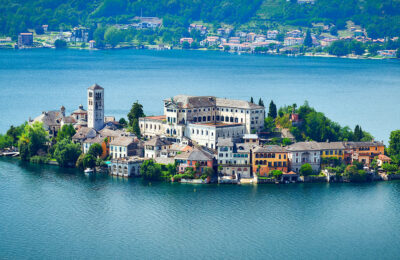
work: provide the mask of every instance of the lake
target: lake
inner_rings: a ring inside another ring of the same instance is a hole
[[[206,95],[249,100],[252,95],[256,101],[261,97],[267,106],[272,99],[279,106],[296,103],[300,105],[306,100],[319,111],[324,112],[328,117],[342,125],[353,127],[358,123],[378,140],[383,140],[387,143],[391,131],[400,128],[400,60],[356,60],[333,58],[240,55],[209,51],[159,51],[125,50],[91,51],[39,49],[35,50],[0,50],[0,86],[1,90],[0,103],[0,132],[5,132],[11,124],[20,124],[30,117],[35,119],[42,111],[59,109],[63,104],[70,113],[82,103],[86,108],[86,89],[96,82],[105,88],[105,115],[126,116],[133,102],[137,100],[142,103],[146,114],[151,115],[161,114],[163,110],[163,99],[179,94]]]
[[[0,158],[0,259],[52,259],[56,258],[77,259],[246,259],[397,259],[400,253],[400,182],[384,182],[361,184],[304,184],[239,186],[223,185],[194,185],[159,183],[147,183],[137,179],[124,179],[101,175],[91,178],[74,170],[59,169],[53,166],[43,166],[24,164],[15,159]]]
[[[88,177],[74,169],[62,169],[52,166],[30,165],[11,158],[0,158],[0,259],[172,259],[267,259],[397,259],[400,253],[400,181],[359,184],[305,184],[240,186],[222,185],[193,185],[162,183],[148,183],[138,179],[125,179],[103,175]],[[137,100],[143,104],[147,115],[163,113],[162,99],[179,94],[208,95],[249,100],[252,95],[256,101],[261,97],[267,105],[272,98],[277,105],[308,102],[315,108],[341,124],[353,127],[358,123],[378,139],[387,142],[390,131],[399,128],[400,62],[395,60],[353,60],[349,59],[238,55],[216,52],[186,51],[149,51],[129,50],[107,51],[49,50],[0,50],[0,132],[5,132],[11,124],[18,124],[47,110],[57,109],[63,104],[70,113],[82,103],[86,108],[86,88],[96,82],[105,88],[105,107],[107,115],[125,116],[133,102]]]

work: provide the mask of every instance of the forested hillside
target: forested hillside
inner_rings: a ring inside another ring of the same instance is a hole
[[[37,27],[44,24],[48,24],[51,30],[57,30],[61,27],[66,28],[80,24],[93,27],[98,23],[126,23],[136,15],[164,17],[164,27],[187,27],[191,21],[201,21],[217,25],[224,23],[236,26],[252,22],[261,28],[270,28],[277,25],[285,25],[308,26],[313,22],[335,23],[338,28],[343,27],[348,19],[366,28],[370,37],[400,36],[400,0],[316,0],[315,4],[297,4],[296,0],[287,1],[283,0],[161,0],[157,1],[143,0],[95,0],[91,1],[83,0],[0,0],[0,34],[14,36],[18,33]]]

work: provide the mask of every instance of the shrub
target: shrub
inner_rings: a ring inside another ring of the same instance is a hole
[[[303,164],[300,169],[300,174],[303,176],[308,176],[312,174],[313,172],[312,168],[310,164],[306,163],[307,164]]]
[[[30,159],[30,163],[39,164],[44,164],[48,162],[49,160],[50,159],[46,156],[32,156]]]

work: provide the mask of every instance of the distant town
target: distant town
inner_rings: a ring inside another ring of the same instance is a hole
[[[319,138],[315,133],[300,132],[314,116],[322,117],[306,104],[298,108],[295,104],[278,110],[272,100],[267,114],[261,97],[257,105],[253,99],[247,101],[205,96],[180,95],[162,100],[165,113],[161,115],[145,116],[142,105],[135,101],[126,119],[122,118],[117,121],[114,116],[106,116],[104,107],[105,89],[96,84],[87,89],[87,110],[80,104],[70,115],[66,114],[64,105],[59,110],[45,111],[36,117],[17,127],[11,126],[6,135],[0,135],[0,155],[18,157],[22,160],[37,163],[53,164],[62,167],[76,167],[88,174],[103,172],[122,177],[142,177],[147,180],[202,184],[209,183],[251,184],[262,183],[323,182],[339,182],[388,180],[400,178],[399,161],[400,131],[393,131],[390,140],[390,145],[387,149],[382,142],[376,141],[358,125],[354,131],[337,128],[341,136],[328,124],[313,127],[312,132],[322,128],[322,136],[343,139],[334,142],[326,141],[299,140],[307,135]]]
[[[131,23],[121,24],[110,24],[106,26],[99,27],[95,30],[81,26],[75,27],[70,30],[49,31],[48,25],[43,25],[39,28],[19,34],[17,40],[7,37],[0,39],[0,48],[59,48],[96,49],[128,48],[151,49],[161,50],[174,49],[220,50],[225,52],[275,54],[335,57],[362,58],[399,58],[398,49],[400,45],[399,37],[369,38],[365,29],[349,21],[344,27],[339,30],[337,25],[332,24],[314,23],[311,28],[285,27],[265,30],[259,29],[251,29],[241,30],[228,25],[216,28],[209,24],[199,23],[192,23],[183,34],[188,36],[172,40],[170,35],[158,36],[162,31],[163,25],[163,19],[156,17],[135,17]]]

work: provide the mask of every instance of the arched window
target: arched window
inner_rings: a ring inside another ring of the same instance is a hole
[[[169,129],[168,130],[167,128],[166,133],[169,134]]]

